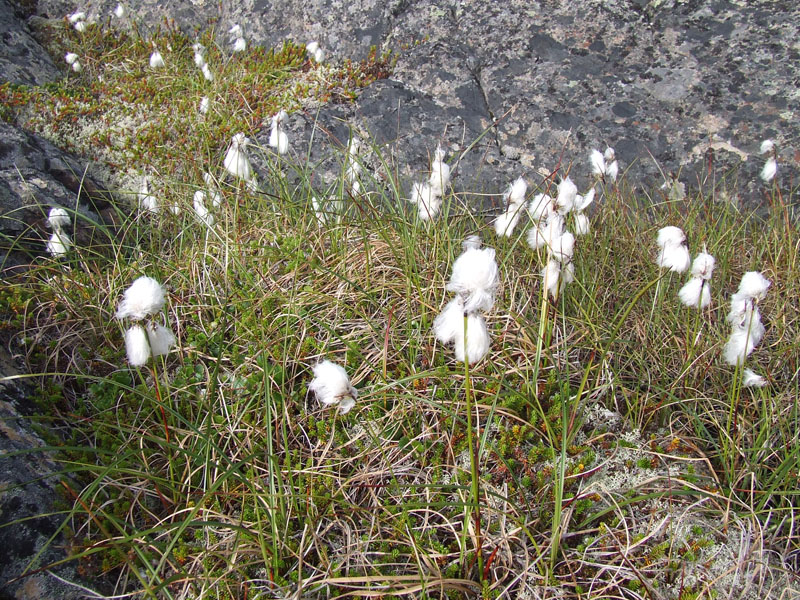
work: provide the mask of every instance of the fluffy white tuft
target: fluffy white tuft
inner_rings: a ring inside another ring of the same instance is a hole
[[[245,51],[247,46],[246,41],[243,37],[237,37],[234,42],[232,49],[234,53],[239,53]]]
[[[474,364],[478,362],[488,353],[490,345],[490,336],[484,320],[480,315],[470,314],[467,319],[466,346],[464,338],[463,315],[461,322],[461,327],[458,331],[454,340],[454,352],[456,360],[463,362],[468,359],[469,364]]]
[[[576,196],[574,207],[574,211],[580,212],[584,211],[594,200],[596,193],[595,189],[593,186],[586,194],[582,196],[580,195]]]
[[[494,295],[499,282],[499,272],[495,257],[495,250],[491,248],[475,249],[471,248],[464,251],[454,262],[452,275],[446,287],[447,290],[458,294],[464,299],[464,311],[473,312],[479,310],[489,311],[494,303]]]
[[[115,9],[114,10],[114,15],[118,18],[122,19],[125,15],[125,9],[123,5],[124,4],[118,3]]]
[[[451,174],[451,169],[444,161],[445,152],[440,146],[436,148],[434,159],[431,165],[431,172],[429,180],[429,184],[434,194],[441,197],[449,185]]]
[[[767,139],[761,143],[760,148],[760,154],[765,154],[773,151],[775,145],[773,140]]]
[[[206,193],[200,189],[194,192],[193,203],[193,209],[199,221],[210,228],[214,226],[215,222],[215,218],[209,211],[205,205]]]
[[[318,63],[322,62],[324,59],[324,52],[317,41],[313,41],[308,43],[306,47],[306,51],[313,60]]]
[[[469,249],[480,249],[482,245],[481,237],[477,235],[469,235],[462,243],[462,251],[465,251]]]
[[[590,231],[590,223],[589,218],[585,215],[580,212],[574,215],[574,224],[575,234],[580,236],[587,235]]]
[[[558,194],[556,200],[556,208],[561,215],[565,215],[573,209],[577,194],[577,187],[568,176],[558,185]]]
[[[414,183],[412,187],[412,192],[410,202],[416,204],[418,208],[419,218],[424,221],[434,218],[438,213],[441,206],[441,200],[440,196],[436,195],[431,187],[428,183]]]
[[[78,61],[79,56],[75,53],[70,52],[65,55],[65,60],[67,64],[72,65],[77,61]]]
[[[763,300],[772,282],[759,272],[755,271],[751,271],[745,273],[742,277],[738,290],[738,294],[747,298],[758,300]]]
[[[774,157],[770,157],[766,162],[760,174],[761,179],[765,182],[771,181],[775,176],[777,172],[777,162]]]
[[[125,342],[127,357],[130,364],[134,366],[143,366],[148,360],[151,354],[151,350],[145,330],[141,325],[132,325],[125,333]]]
[[[568,284],[574,282],[575,278],[575,270],[574,263],[570,261],[562,265],[561,272],[561,290],[563,291],[564,287]]]
[[[49,227],[55,231],[63,231],[63,229],[69,226],[71,222],[69,215],[65,209],[60,207],[52,207],[48,213],[47,224]]]
[[[351,384],[348,376],[344,368],[330,361],[326,360],[313,367],[314,378],[308,386],[309,391],[313,392],[318,400],[325,405],[339,404],[340,413],[345,414],[353,407],[358,396],[358,392]]]
[[[498,236],[511,236],[519,220],[521,214],[524,209],[524,205],[516,204],[510,204],[506,211],[499,215],[494,222],[495,230]]]
[[[605,175],[606,164],[605,163],[605,159],[603,155],[599,150],[593,149],[590,153],[590,162],[592,173],[596,175],[601,177]]]
[[[752,335],[745,329],[744,330],[736,329],[732,333],[723,349],[723,360],[727,363],[734,366],[738,363],[743,363],[746,358],[755,348],[760,340],[756,341]]]
[[[555,211],[555,200],[548,195],[540,193],[534,196],[529,203],[528,211],[532,220],[538,222],[551,216]]]
[[[211,174],[207,172],[204,172],[203,177],[205,184],[208,186],[207,195],[210,199],[213,207],[218,208],[222,202],[222,197],[217,187],[216,182]]]
[[[679,227],[673,226],[667,226],[659,230],[657,236],[657,245],[662,248],[667,245],[676,245],[684,243],[686,239],[684,232]]]
[[[146,330],[150,348],[153,356],[167,355],[176,342],[176,338],[171,329],[160,324],[148,323]]]
[[[553,213],[544,223],[540,223],[535,227],[529,230],[528,235],[528,243],[534,249],[545,247],[549,249],[554,247],[555,243],[561,236],[564,232],[565,222],[564,217],[557,213]]]
[[[149,64],[152,69],[156,69],[165,67],[165,62],[161,54],[158,50],[154,50],[149,59]]]
[[[756,387],[760,388],[766,386],[767,382],[765,378],[757,374],[749,369],[744,369],[743,374],[742,386],[747,387]]]
[[[755,304],[755,299],[751,297],[738,293],[734,293],[731,298],[731,308],[726,318],[727,322],[735,327],[742,328],[746,328],[749,321],[754,318],[760,321],[760,312],[758,308]]]
[[[682,244],[668,244],[661,248],[657,258],[657,263],[659,267],[668,269],[673,272],[682,273],[686,271],[690,266],[691,258],[687,247]]]
[[[692,264],[691,273],[693,277],[709,280],[712,276],[715,265],[715,260],[713,256],[705,252],[700,252],[695,258]]]
[[[607,165],[605,173],[607,178],[611,181],[616,181],[618,175],[619,169],[618,161],[614,160],[609,164]]]
[[[681,302],[688,307],[701,309],[707,307],[711,301],[710,287],[704,279],[697,277],[693,277],[679,290],[678,295]]]
[[[207,114],[208,111],[210,106],[210,101],[209,97],[205,96],[204,95],[201,99],[198,111],[203,115]]]
[[[287,154],[289,147],[289,142],[288,137],[283,128],[289,114],[282,110],[272,117],[269,141],[269,145],[276,150],[279,155]]]
[[[69,235],[65,231],[57,230],[51,234],[50,238],[46,244],[46,249],[49,254],[57,258],[66,254],[71,248],[73,244]]]
[[[134,320],[139,320],[154,314],[162,309],[165,301],[165,294],[163,288],[154,278],[143,276],[136,279],[133,283],[125,292],[115,315],[118,320],[128,317]]]
[[[361,146],[360,138],[353,135],[348,145],[348,156],[347,167],[345,173],[345,179],[349,187],[349,190],[352,195],[360,194],[361,186],[359,179],[362,167],[358,159],[358,153]]]
[[[523,177],[519,177],[510,185],[504,196],[509,205],[520,205],[524,203],[528,185],[527,184]]]
[[[456,297],[448,303],[439,315],[435,319],[433,324],[434,334],[437,340],[444,344],[447,344],[455,340],[460,330],[463,330],[463,324],[464,308],[462,298]]]
[[[573,257],[574,253],[575,237],[571,232],[567,231],[553,241],[553,243],[551,247],[552,257],[562,263],[569,262]]]
[[[204,63],[201,68],[205,79],[208,81],[213,81],[214,79],[213,73],[212,73],[208,64]]]
[[[554,259],[550,259],[542,270],[541,274],[545,288],[552,298],[557,298],[559,289],[559,282],[561,271],[561,266],[559,262]]]
[[[233,175],[246,181],[253,179],[253,172],[246,150],[249,140],[244,133],[238,133],[233,136],[231,145],[228,150],[224,159],[224,168]]]

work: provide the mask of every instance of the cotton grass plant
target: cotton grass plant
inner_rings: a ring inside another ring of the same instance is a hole
[[[795,585],[788,576],[800,550],[796,532],[800,446],[797,441],[800,272],[791,248],[798,246],[798,226],[784,216],[797,191],[785,189],[762,219],[739,212],[701,189],[683,201],[641,206],[622,175],[582,210],[591,223],[586,235],[574,237],[574,280],[553,298],[539,273],[550,257],[569,255],[557,240],[573,227],[580,193],[567,184],[557,193],[550,179],[528,178],[527,213],[508,240],[467,210],[469,179],[446,191],[462,201],[424,225],[402,182],[359,172],[360,192],[351,195],[349,148],[335,158],[343,166],[337,188],[317,189],[298,140],[287,155],[252,146],[256,192],[224,169],[231,138],[296,102],[285,79],[266,102],[245,115],[219,87],[207,117],[196,115],[199,98],[231,79],[238,59],[217,60],[218,46],[201,37],[210,64],[226,65],[211,83],[193,65],[192,39],[173,44],[158,77],[175,77],[173,92],[163,95],[198,133],[178,154],[166,143],[140,149],[157,181],[159,204],[184,208],[139,218],[135,206],[118,205],[117,230],[99,228],[101,243],[75,246],[66,259],[83,266],[66,273],[45,259],[0,291],[3,311],[38,382],[43,422],[56,423],[51,455],[67,467],[63,530],[77,566],[108,595],[134,594],[151,598],[395,597],[462,598],[738,597],[757,586],[762,598],[777,598]],[[662,275],[651,243],[655,230],[679,222],[693,247],[702,240],[716,259],[706,331],[687,362],[688,309],[673,292],[661,294],[655,322],[649,297]],[[122,328],[112,319],[120,293],[144,273],[170,286],[156,324],[173,324],[177,350],[158,357],[158,374],[126,365]],[[746,360],[770,381],[730,401],[731,367],[721,361],[728,333],[728,302],[742,274],[756,269],[773,283],[759,304],[765,335]],[[480,313],[493,338],[480,362],[459,364],[435,339],[433,323],[446,301],[446,285],[463,303]],[[449,272],[463,241],[476,233],[494,243],[493,308]],[[313,197],[358,206],[322,223],[313,209]],[[375,155],[389,174],[400,172],[378,145],[363,136],[359,156]],[[212,230],[197,221],[191,209],[197,190],[217,220]],[[327,361],[337,367],[333,385],[315,383],[315,369]],[[285,49],[284,59],[307,64],[305,47]],[[145,66],[150,47],[136,44],[131,51]],[[548,241],[535,250],[518,241],[540,236]],[[133,159],[138,185],[146,162]],[[123,81],[118,91],[135,89],[136,81]]]

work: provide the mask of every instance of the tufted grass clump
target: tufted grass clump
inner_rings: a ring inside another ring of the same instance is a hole
[[[136,134],[73,138],[73,150],[154,175],[164,207],[179,203],[180,213],[140,214],[121,199],[97,246],[76,248],[60,261],[40,257],[0,291],[3,331],[23,353],[40,388],[40,421],[50,426],[48,453],[63,466],[63,531],[81,575],[114,593],[153,598],[413,597],[418,598],[629,598],[740,597],[756,588],[762,598],[777,597],[791,587],[800,547],[796,524],[800,465],[798,363],[799,231],[789,212],[795,196],[774,186],[764,215],[743,213],[703,189],[684,200],[658,200],[643,209],[641,195],[623,182],[605,187],[575,258],[575,280],[552,302],[539,277],[543,257],[525,246],[526,228],[507,239],[494,236],[491,221],[471,212],[467,198],[448,191],[440,220],[424,224],[405,202],[395,166],[376,144],[367,151],[387,176],[362,175],[362,194],[314,189],[310,166],[262,150],[258,189],[220,178],[221,203],[212,228],[192,217],[187,199],[204,186],[201,172],[220,168],[230,134],[256,129],[276,108],[312,106],[329,92],[295,46],[228,59],[205,37],[209,65],[223,67],[212,84],[196,76],[187,39],[173,30],[160,34],[167,67],[156,74],[145,67],[151,46],[138,38],[114,38],[90,26],[83,38],[70,32],[66,44],[84,44],[85,74],[44,90],[2,92],[19,123],[59,140],[59,131],[130,119],[142,124]],[[493,339],[488,357],[465,371],[432,336],[432,322],[446,301],[445,280],[466,236],[478,233],[497,253],[502,283],[488,324]],[[166,309],[178,339],[177,349],[140,370],[126,365],[122,326],[112,318],[122,292],[140,275],[153,276],[167,288]],[[743,271],[760,269],[774,284],[762,308],[768,334],[747,363],[767,376],[768,387],[744,390],[719,356],[727,334],[726,303]],[[711,306],[699,319],[675,297],[683,278],[661,274],[653,261],[655,231],[680,222],[693,252],[704,244],[717,259]],[[346,416],[321,405],[307,390],[313,366],[326,358],[344,366],[360,395]],[[311,200],[331,191],[341,203],[335,218],[321,225]],[[199,121],[195,102],[215,89],[218,108]],[[473,420],[475,461],[471,461],[467,419]],[[545,179],[532,183],[536,194],[549,186]],[[481,501],[474,511],[475,476]],[[469,390],[474,411],[464,411]]]

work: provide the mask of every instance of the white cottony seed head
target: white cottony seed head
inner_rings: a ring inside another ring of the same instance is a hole
[[[466,360],[471,364],[477,363],[488,353],[490,345],[490,336],[485,322],[482,316],[474,314],[468,315],[467,320],[466,345],[464,338],[463,313],[460,322],[461,327],[457,329],[454,341],[454,352],[456,360],[463,362]]]
[[[682,273],[686,271],[690,266],[691,258],[687,247],[682,244],[675,244],[669,243],[662,247],[657,258],[657,263],[659,267],[668,269],[673,272]]]
[[[770,157],[766,162],[761,172],[760,177],[764,182],[768,182],[772,180],[775,176],[777,172],[777,162],[774,157]]]
[[[126,351],[129,363],[133,366],[142,366],[150,359],[151,351],[147,335],[144,328],[140,325],[133,325],[125,332],[125,341]]]
[[[326,360],[313,367],[314,378],[308,386],[309,391],[313,392],[318,400],[326,405],[338,404],[341,413],[345,414],[353,407],[358,396],[358,390],[353,387],[344,368],[330,361]]]
[[[695,258],[692,264],[691,272],[692,276],[706,280],[709,280],[712,276],[715,265],[715,260],[713,256],[705,252],[700,252]]]
[[[605,159],[603,155],[599,150],[593,149],[590,153],[590,163],[593,174],[602,177],[605,173],[606,166],[605,163]]]
[[[46,249],[49,254],[56,258],[58,258],[66,254],[71,248],[73,244],[69,235],[65,232],[60,230],[56,230],[51,235],[46,245]]]
[[[163,288],[154,278],[143,276],[136,279],[133,283],[125,292],[115,315],[118,320],[128,317],[134,320],[139,320],[156,313],[162,309],[165,301],[165,294]]]
[[[495,250],[491,248],[476,249],[468,248],[454,262],[452,275],[445,289],[460,295],[464,301],[464,311],[473,312],[479,310],[490,310],[494,303],[494,295],[499,282],[499,272],[495,257]]]
[[[167,355],[176,341],[175,336],[171,329],[160,324],[148,323],[146,329],[147,334],[150,347],[153,356]]]
[[[759,272],[755,271],[751,271],[745,273],[742,277],[737,293],[741,296],[752,299],[759,300],[763,300],[766,296],[767,291],[771,285],[771,281],[765,277]]]
[[[55,231],[61,231],[70,225],[71,220],[66,210],[60,207],[52,207],[49,212],[47,222],[48,226]]]
[[[743,373],[742,384],[745,387],[755,387],[759,388],[764,387],[767,383],[766,379],[749,369],[744,369]]]
[[[149,59],[149,64],[152,69],[156,69],[165,67],[165,62],[161,54],[158,50],[154,50]]]
[[[462,298],[456,297],[448,303],[439,315],[435,319],[433,325],[434,333],[437,340],[444,344],[448,344],[456,339],[459,329],[463,329],[463,324],[464,308]]]
[[[689,308],[697,308],[702,309],[708,306],[711,302],[710,287],[706,280],[698,277],[693,277],[679,290],[678,294],[680,301]]]
[[[205,205],[206,193],[200,189],[194,192],[193,203],[193,209],[199,221],[210,228],[214,226],[215,222],[215,218],[209,211]]]
[[[514,204],[519,205],[524,203],[528,185],[523,177],[518,177],[510,186],[506,193],[506,198],[509,204],[514,205]]]
[[[253,171],[248,157],[246,153],[246,149],[249,143],[249,140],[244,133],[238,133],[232,137],[231,145],[228,150],[224,159],[224,168],[233,175],[246,181],[250,181],[253,177]]]
[[[556,200],[556,208],[560,214],[564,215],[572,210],[577,196],[577,187],[568,176],[558,185],[558,194]]]
[[[670,244],[675,245],[682,244],[686,238],[684,232],[679,228],[675,226],[668,226],[658,230],[657,241],[658,246],[663,248],[665,245]]]

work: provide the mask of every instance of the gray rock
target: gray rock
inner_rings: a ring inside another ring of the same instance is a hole
[[[372,44],[397,51],[398,61],[391,81],[377,82],[363,92],[353,107],[324,108],[320,115],[320,126],[335,127],[327,116],[343,118],[357,130],[368,131],[379,141],[394,140],[397,164],[411,173],[427,169],[427,157],[440,142],[457,156],[469,149],[459,162],[460,175],[453,180],[456,189],[498,193],[517,175],[526,175],[533,184],[544,181],[539,172],[566,171],[583,186],[590,184],[588,150],[613,145],[630,182],[649,186],[662,184],[666,174],[675,173],[691,185],[724,175],[737,166],[739,195],[754,203],[767,196],[768,188],[757,178],[765,159],[757,154],[762,139],[773,138],[779,146],[779,180],[787,187],[798,176],[798,158],[792,146],[800,135],[800,47],[800,4],[786,0],[725,1],[627,0],[555,2],[520,0],[492,4],[475,0],[424,2],[416,0],[342,2],[249,0],[223,6],[208,0],[188,0],[166,3],[144,0],[119,25],[128,27],[132,19],[151,30],[166,16],[188,31],[215,20],[220,44],[228,44],[227,28],[241,23],[250,42],[274,47],[289,38],[301,43],[317,39],[332,60],[364,57]],[[116,4],[116,0],[90,0],[79,4],[64,0],[39,0],[39,13],[60,18],[79,6],[93,18],[105,20]]]
[[[26,415],[31,409],[26,399],[30,391],[16,379],[0,383],[0,520],[4,525],[0,532],[0,597],[18,600],[69,600],[85,598],[86,594],[77,587],[66,584],[49,573],[54,573],[63,580],[75,582],[79,581],[73,563],[62,564],[45,570],[40,569],[68,558],[64,537],[58,532],[65,515],[54,513],[54,501],[57,497],[59,467],[42,448],[46,445],[32,430]],[[0,346],[0,375],[11,376],[19,374],[15,363],[8,354],[5,343]]]
[[[110,208],[111,198],[92,178],[86,176],[87,163],[59,149],[43,138],[23,131],[0,120],[0,251],[7,251],[5,257],[0,252],[0,270],[29,263],[33,257],[44,252],[44,246],[50,234],[44,225],[50,207],[59,205],[78,217],[72,220],[78,225],[78,229],[68,231],[74,240],[84,246],[91,244],[96,232],[91,224],[101,220],[98,215]]]
[[[59,79],[62,74],[48,54],[34,38],[23,17],[25,12],[19,4],[16,9],[6,0],[0,0],[0,38],[2,42],[0,46],[0,80],[17,84],[40,85]]]

